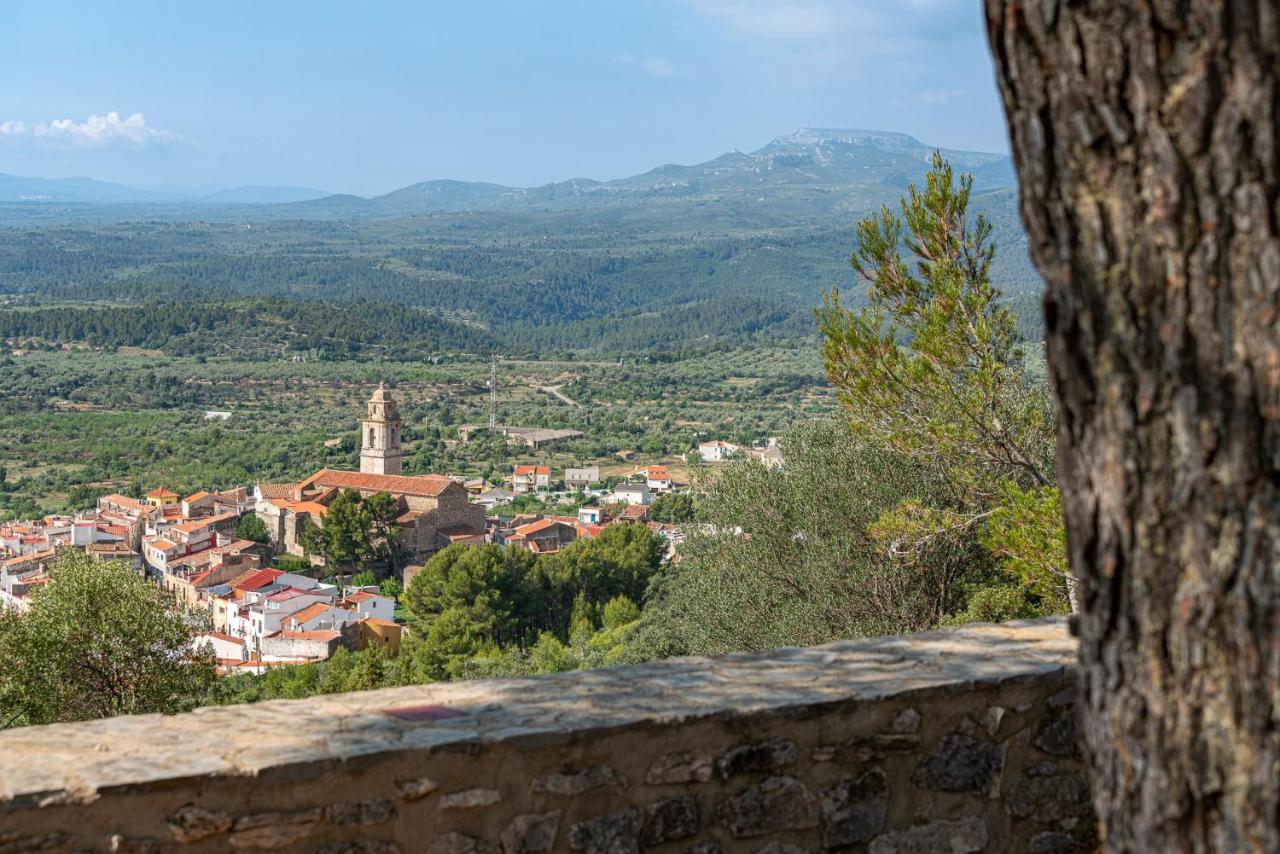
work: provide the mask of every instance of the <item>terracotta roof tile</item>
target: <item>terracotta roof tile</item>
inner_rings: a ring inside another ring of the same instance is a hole
[[[318,602],[308,606],[291,615],[287,618],[287,622],[294,625],[301,624],[320,616],[335,607],[325,602]]]
[[[368,492],[386,492],[392,494],[437,497],[455,483],[451,479],[438,475],[421,475],[413,476],[381,475],[326,469],[322,469],[297,485],[297,489],[301,491],[311,486],[338,488],[351,488]]]
[[[216,524],[235,518],[236,514],[232,513],[223,513],[212,516],[175,525],[173,529],[185,533],[191,533]]]
[[[261,483],[257,485],[258,492],[265,499],[284,499],[288,497],[294,486],[293,484],[283,483]]]

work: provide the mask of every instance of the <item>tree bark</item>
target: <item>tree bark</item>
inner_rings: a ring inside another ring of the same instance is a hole
[[[1044,306],[1049,365],[1058,403],[1059,467],[1071,565],[1080,582],[1081,687],[1078,706],[1104,846],[1111,851],[1280,851],[1280,753],[1276,718],[1280,677],[1280,305],[1280,128],[1277,124],[1280,68],[1280,0],[986,0],[988,27],[1020,181],[1021,211],[1035,262],[1046,280]]]

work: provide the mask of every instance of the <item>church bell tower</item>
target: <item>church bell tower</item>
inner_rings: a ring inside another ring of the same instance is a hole
[[[401,475],[403,471],[400,439],[401,423],[394,399],[381,382],[367,403],[367,416],[362,423],[362,443],[360,472],[383,475]]]

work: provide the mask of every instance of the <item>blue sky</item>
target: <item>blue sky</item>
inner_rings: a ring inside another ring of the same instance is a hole
[[[310,186],[337,192],[379,193],[432,177],[484,180],[526,186],[577,176],[605,179],[633,174],[659,164],[698,162],[733,149],[751,150],[800,126],[899,130],[945,147],[1005,151],[1007,145],[977,0],[614,0],[494,2],[339,2],[276,0],[197,2],[62,2],[58,0],[6,0],[0,7],[0,172],[57,177],[83,175],[154,188],[216,188],[255,183]]]

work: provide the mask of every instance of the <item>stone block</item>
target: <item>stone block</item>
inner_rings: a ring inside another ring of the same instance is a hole
[[[1053,708],[1045,717],[1038,728],[1033,743],[1036,748],[1048,754],[1063,757],[1077,758],[1080,756],[1075,718],[1071,707],[1058,706]]]
[[[712,758],[706,754],[690,752],[677,752],[663,755],[650,766],[646,774],[645,782],[652,785],[695,783],[707,782],[712,778],[713,764]]]
[[[620,788],[626,785],[626,780],[612,768],[605,765],[600,765],[573,772],[559,772],[534,779],[531,785],[531,792],[538,794],[551,794],[563,796],[577,796],[592,790],[609,787]]]
[[[516,817],[499,837],[504,854],[532,854],[549,851],[554,847],[555,841],[562,815],[560,811],[525,814]]]
[[[977,816],[970,816],[957,820],[937,820],[906,829],[884,834],[872,840],[868,849],[870,854],[974,854],[986,848],[989,841],[988,829],[983,819]]]
[[[665,842],[688,838],[701,831],[702,825],[698,804],[695,798],[687,796],[659,801],[649,806],[641,838],[642,843],[646,846],[655,846]]]
[[[733,835],[740,838],[757,836],[778,831],[808,829],[818,826],[818,802],[810,790],[794,777],[775,776],[749,787],[724,802],[721,808],[722,821]]]
[[[821,796],[821,824],[823,843],[829,847],[851,845],[867,842],[883,830],[888,812],[889,792],[886,776],[881,769],[873,769],[854,779],[838,783],[825,789]]]
[[[274,812],[250,814],[236,820],[227,841],[231,847],[239,849],[278,849],[297,843],[311,834],[316,828],[322,817],[321,810],[317,808],[291,812]]]
[[[1029,769],[1015,781],[1009,790],[1006,807],[1013,816],[1048,822],[1085,816],[1091,812],[1089,792],[1083,777],[1077,772],[1069,768],[1061,768],[1053,762],[1043,762]]]
[[[786,739],[773,739],[767,741],[736,746],[724,754],[717,762],[717,768],[721,776],[726,779],[737,774],[777,770],[795,763],[797,752],[794,742]]]
[[[406,801],[413,801],[421,799],[431,794],[439,788],[439,782],[429,777],[420,778],[397,781],[395,785],[399,796]]]
[[[225,812],[210,810],[190,804],[181,808],[168,818],[167,823],[175,841],[182,843],[190,843],[228,831],[232,825],[232,818]]]
[[[913,776],[913,782],[921,788],[952,792],[985,792],[996,778],[1003,764],[1003,747],[997,742],[977,740],[967,735],[953,734],[944,737],[933,753],[918,766]]]
[[[913,734],[918,732],[921,721],[921,715],[915,708],[908,708],[903,710],[896,716],[891,724],[890,728],[893,733],[900,734]]]
[[[440,798],[440,809],[466,809],[490,806],[500,802],[501,794],[498,790],[489,788],[473,788],[445,794]]]
[[[583,851],[587,854],[634,854],[640,850],[639,841],[643,820],[641,812],[638,808],[631,808],[578,823],[571,827],[569,840],[571,849]]]

